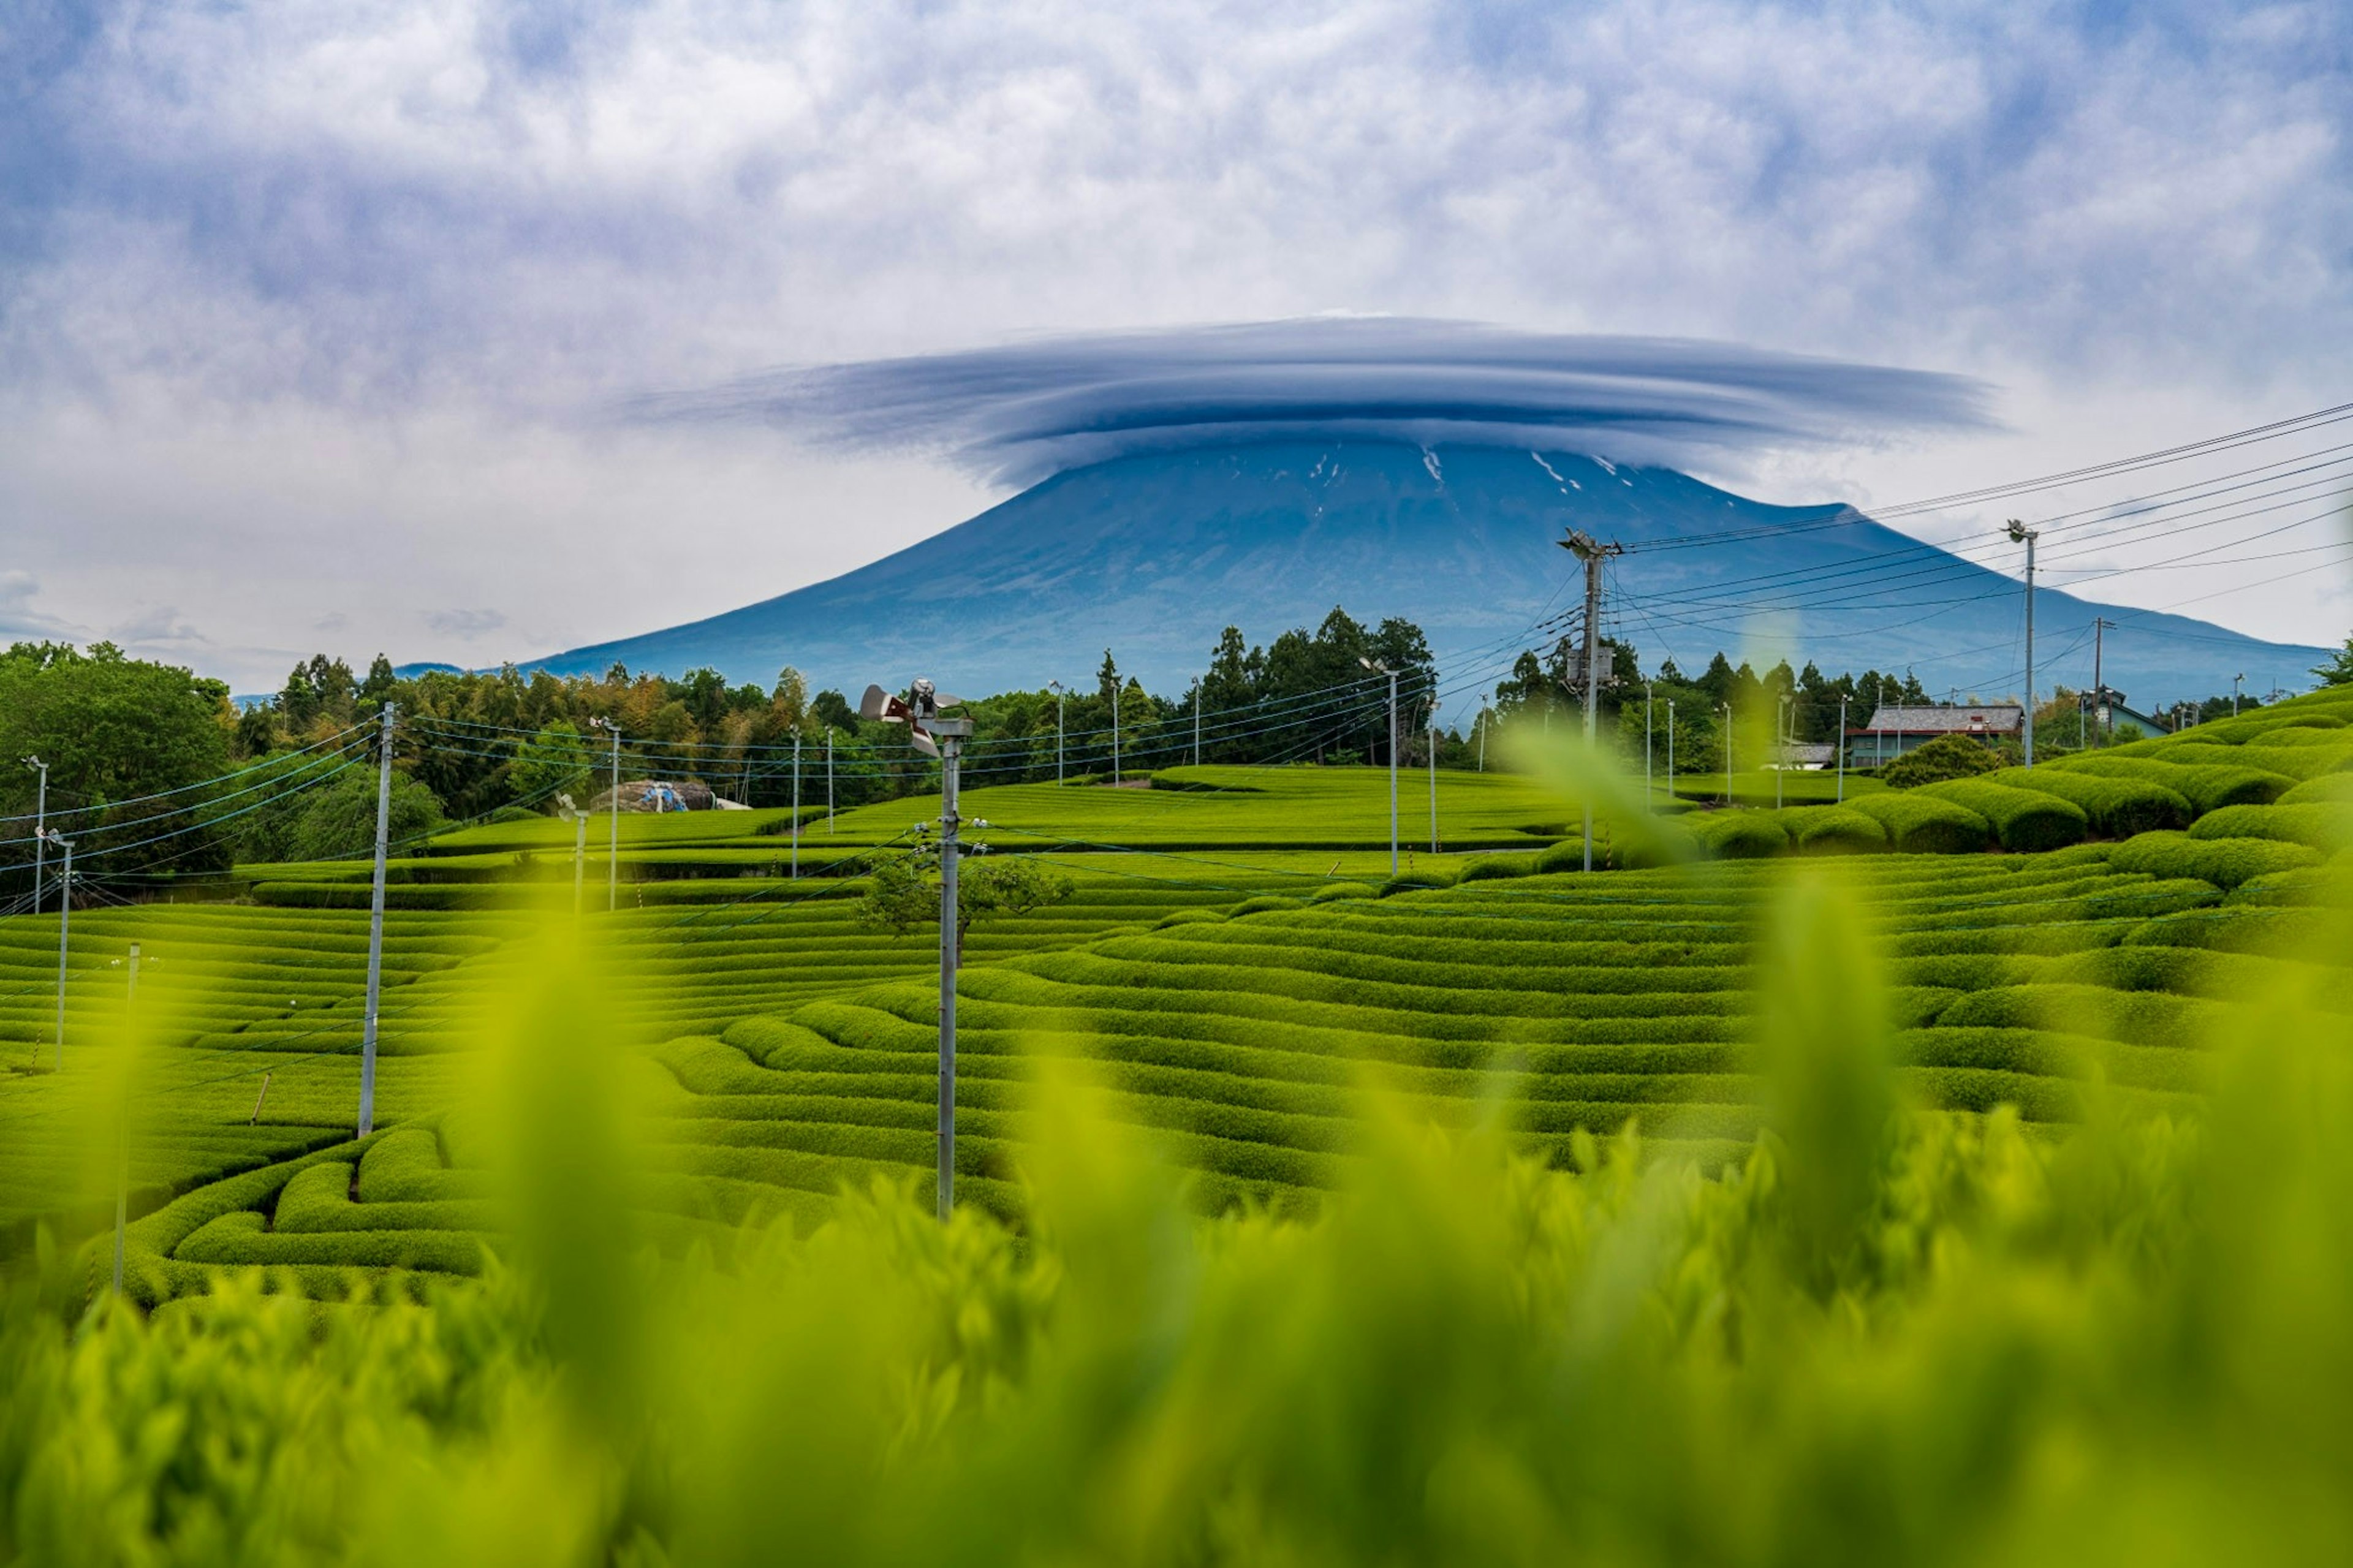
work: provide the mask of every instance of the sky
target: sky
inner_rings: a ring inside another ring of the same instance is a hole
[[[90,5],[17,0],[0,8],[0,637],[103,637],[262,690],[310,652],[482,664],[655,628],[829,577],[959,521],[1068,452],[931,416],[906,427],[740,416],[746,395],[976,354],[1032,365],[1068,342],[1197,345],[1215,331],[1384,317],[1535,339],[1696,340],[1728,365],[1803,356],[1952,395],[1934,416],[1828,418],[1824,405],[1759,437],[1687,449],[1693,472],[1767,500],[1884,506],[2122,458],[2353,399],[2353,11],[2341,5],[1412,4],[1176,5],[343,0]],[[2353,625],[2344,572],[2277,552],[2100,578],[2109,599],[2191,611],[2274,638],[2335,644]],[[1982,540],[2003,505],[1904,514],[1900,525],[1938,542]],[[2036,495],[2049,512],[2120,500],[2114,489]]]

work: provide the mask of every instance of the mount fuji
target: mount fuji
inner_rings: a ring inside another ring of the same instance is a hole
[[[1449,687],[1482,686],[1504,671],[1521,648],[1548,647],[1577,605],[1577,562],[1556,545],[1571,527],[1627,550],[1609,564],[1604,632],[1633,645],[1647,668],[1667,655],[1693,674],[1716,651],[1847,669],[1913,670],[1929,689],[1995,696],[2023,689],[2022,593],[2016,580],[1836,506],[1779,507],[1753,501],[1667,468],[1629,466],[1571,452],[1370,439],[1247,442],[1128,455],[1058,473],[956,527],[838,577],[714,616],[526,661],[556,674],[599,673],[614,662],[675,674],[710,665],[734,680],[769,681],[785,664],[847,692],[926,673],[965,693],[1089,679],[1107,648],[1151,689],[1181,692],[1229,623],[1259,644],[1294,626],[1313,626],[1336,604],[1366,622],[1400,616],[1423,626]],[[2187,616],[2123,608],[2043,588],[2037,595],[2036,688],[2090,685],[2094,617],[2108,617],[2104,676],[2138,708],[2226,690],[2240,671],[2255,689],[2299,683],[2324,649],[2262,641]]]

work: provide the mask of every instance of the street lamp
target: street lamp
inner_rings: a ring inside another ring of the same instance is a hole
[[[1390,793],[1390,832],[1391,878],[1397,877],[1398,831],[1396,744],[1397,741],[1398,673],[1383,663],[1360,655],[1359,663],[1367,670],[1387,676],[1388,682],[1388,761]]]
[[[2021,521],[2013,519],[2007,523],[2008,537],[2014,542],[2022,542],[2026,545],[2025,612],[2025,710],[2022,725],[2024,766],[2031,770],[2034,761],[2035,689],[2033,668],[2035,549],[2040,531],[2027,528]]]

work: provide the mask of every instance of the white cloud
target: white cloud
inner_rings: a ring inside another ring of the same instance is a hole
[[[491,609],[431,610],[421,616],[426,626],[443,636],[466,640],[478,639],[506,626],[507,619],[503,613]]]
[[[1317,0],[1292,6],[849,0],[754,7],[713,0],[540,7],[464,0],[296,5],[138,5],[65,40],[12,20],[18,58],[63,62],[16,96],[0,176],[0,463],[34,458],[41,481],[0,499],[0,532],[79,616],[106,626],[140,594],[252,639],[258,674],[319,634],[322,606],[403,658],[428,610],[479,603],[437,551],[530,529],[539,552],[610,558],[676,518],[662,493],[692,491],[697,529],[761,542],[755,571],[646,556],[614,618],[590,627],[548,574],[489,578],[513,637],[617,634],[787,587],[923,528],[955,521],[959,483],[903,469],[847,470],[717,435],[664,447],[582,432],[582,416],[623,394],[712,383],[752,369],[989,344],[1028,333],[1290,317],[1334,307],[1484,320],[1538,329],[1696,336],[1980,376],[2008,385],[2018,442],[1950,446],[1920,460],[1802,458],[1822,477],[1918,493],[1939,465],[2031,472],[2043,434],[2068,432],[2057,462],[2138,449],[2330,400],[2353,330],[2353,19],[2342,5],[1915,8],[1612,0],[1588,6]],[[209,553],[206,591],[138,582],[143,563]],[[104,426],[137,439],[32,449],[40,439]],[[256,572],[300,591],[244,603],[233,580]],[[807,516],[812,490],[841,498],[838,514]],[[127,546],[100,569],[96,536]]]

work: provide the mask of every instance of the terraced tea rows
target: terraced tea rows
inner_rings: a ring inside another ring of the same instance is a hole
[[[147,1199],[346,1139],[356,1113],[366,942],[364,913],[197,905],[83,911],[74,915],[63,1074],[37,1071],[55,1060],[56,920],[0,921],[0,1043],[8,1074],[0,1078],[0,1226],[98,1201],[90,1184],[111,1185],[79,1159],[91,1137],[91,1075],[124,1024],[128,943],[142,944],[142,1015],[152,1047],[141,1064],[141,1102],[169,1110],[134,1142],[133,1179]],[[804,884],[733,905],[692,910],[629,908],[591,919],[604,955],[607,1020],[623,1037],[645,1043],[720,1028],[737,1017],[929,969],[937,956],[932,931],[896,936],[858,925],[849,886]],[[457,1057],[479,1044],[486,1005],[515,991],[539,919],[523,913],[392,911],[387,917],[377,1106],[382,1121],[408,1120],[448,1106],[459,1089]],[[1149,923],[1178,909],[1223,909],[1260,889],[1298,885],[1312,874],[1283,864],[1202,866],[1095,855],[1067,858],[1074,893],[1059,905],[975,927],[965,957],[973,967]]]
[[[1018,955],[968,973],[960,990],[959,1193],[1002,1212],[1018,1207],[1009,1178],[1030,1131],[1024,1090],[1041,1056],[1070,1059],[1114,1118],[1156,1130],[1198,1177],[1203,1202],[1306,1203],[1345,1161],[1374,1086],[1444,1123],[1499,1113],[1530,1147],[1567,1160],[1579,1133],[1607,1134],[1635,1116],[1659,1142],[1721,1159],[1753,1137],[1757,1114],[1743,1034],[1757,913],[1770,895],[1773,867],[1722,864],[1694,871],[1540,876],[1377,899],[1260,897],[1254,913],[1172,912],[1155,929]],[[2275,983],[2284,961],[2257,953],[2302,914],[2263,880],[2238,889],[2120,867],[2115,846],[2038,857],[1872,859],[1848,868],[1888,945],[1905,1079],[1927,1101],[1972,1110],[2011,1102],[2037,1120],[2073,1114],[2084,1076],[2095,1072],[2126,1098],[2162,1106],[2207,1085],[2201,1016],[2236,989]],[[932,1163],[935,994],[920,980],[850,987],[650,1047],[657,1180],[646,1205],[673,1238],[714,1237],[746,1214],[820,1214],[839,1184],[881,1173],[923,1184]],[[484,1187],[462,1114],[435,1118],[191,1195],[135,1226],[153,1291],[188,1289],[222,1263],[470,1268]],[[300,1199],[290,1226],[278,1224],[280,1187]],[[2341,984],[2327,1004],[2353,1014]]]

